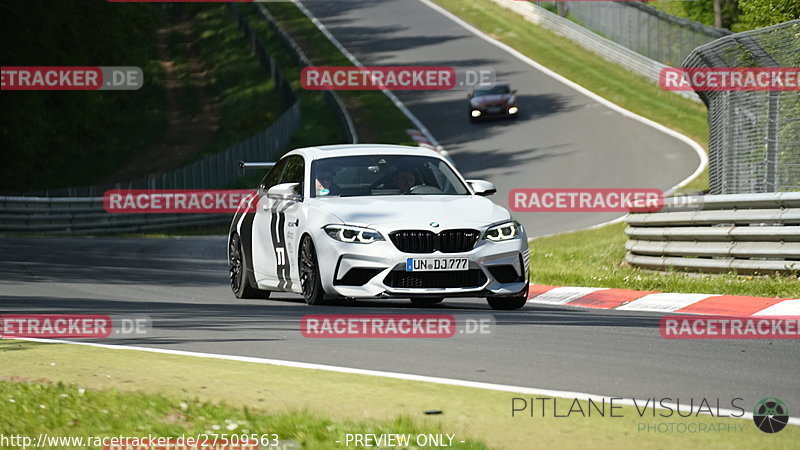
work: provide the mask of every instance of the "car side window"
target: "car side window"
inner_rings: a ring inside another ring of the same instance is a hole
[[[266,191],[270,188],[280,183],[281,176],[287,164],[287,158],[281,160],[269,171],[260,184],[260,188]]]
[[[286,167],[279,178],[279,184],[286,183],[299,183],[302,189],[304,178],[305,169],[303,156],[293,155],[286,158]]]

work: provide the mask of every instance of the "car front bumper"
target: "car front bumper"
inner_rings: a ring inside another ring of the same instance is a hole
[[[320,273],[323,288],[328,295],[349,298],[404,298],[425,296],[444,297],[475,296],[498,296],[518,294],[524,290],[528,283],[529,252],[524,234],[518,238],[503,242],[479,241],[471,251],[459,253],[405,253],[398,250],[391,241],[380,241],[368,244],[343,243],[329,237],[324,232],[314,238],[318,253]],[[408,258],[441,258],[467,258],[469,262],[467,271],[425,272],[408,272],[404,269]]]
[[[474,120],[479,120],[487,118],[508,118],[517,116],[519,113],[519,108],[515,105],[505,105],[503,106],[470,108],[470,117]],[[473,111],[479,111],[481,114],[477,117],[473,115]]]

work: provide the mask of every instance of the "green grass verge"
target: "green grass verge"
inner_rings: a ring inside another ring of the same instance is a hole
[[[196,50],[205,65],[211,80],[209,92],[220,104],[221,121],[219,127],[211,141],[194,159],[225,149],[266,129],[288,108],[289,104],[281,98],[276,88],[275,82],[260,64],[251,51],[248,44],[226,5],[202,6],[194,5],[187,8],[193,16],[193,33],[196,40]]]
[[[442,434],[440,427],[415,423],[410,418],[401,416],[391,421],[364,420],[358,421],[329,419],[322,413],[305,410],[268,414],[245,408],[237,408],[218,402],[209,402],[190,398],[186,395],[180,397],[124,392],[112,389],[96,391],[62,383],[0,382],[0,401],[5,402],[4,409],[13,414],[13,421],[7,416],[0,420],[0,435],[38,437],[40,433],[47,433],[50,439],[57,437],[115,437],[119,436],[135,438],[164,437],[178,438],[182,436],[219,441],[223,446],[227,442],[241,442],[240,439],[253,439],[265,448],[271,446],[285,448],[337,448],[336,442],[355,430],[361,433]],[[456,442],[453,447],[459,449],[478,449],[487,447],[477,442]],[[53,445],[36,448],[66,448],[66,444],[51,441]],[[104,448],[98,445],[81,448]]]
[[[256,5],[239,5],[252,28],[256,31],[273,57],[278,62],[281,71],[298,97],[302,121],[300,129],[291,139],[289,149],[320,145],[348,143],[335,109],[326,99],[321,91],[310,91],[303,89],[300,80],[301,69],[277,34],[258,10]],[[386,143],[416,145],[404,131],[413,127],[408,118],[380,91],[339,91],[339,95],[355,126],[360,143]],[[290,3],[270,3],[264,5],[280,25],[301,48],[314,65],[353,66],[349,61],[316,27],[296,6]],[[239,179],[233,188],[250,188],[264,176],[260,173],[252,173]]]
[[[33,4],[7,3],[2,6],[5,32],[0,57],[4,65],[23,66],[139,66],[144,72],[143,88],[134,91],[2,91],[3,105],[0,115],[0,193],[15,193],[89,184],[117,169],[140,149],[158,139],[166,129],[166,123],[163,73],[158,62],[155,31],[158,25],[158,8],[151,5],[125,5],[100,2],[89,4],[75,0],[49,1]]]
[[[358,133],[360,142],[367,143],[414,144],[404,130],[413,127],[408,118],[380,91],[340,91],[339,95],[351,115]],[[301,47],[313,64],[320,66],[353,66],[350,62],[317,28],[294,4],[287,3],[270,3],[264,4],[281,26]],[[299,80],[299,70],[291,74],[293,85],[297,90],[302,91]],[[268,27],[261,18],[261,26],[257,28],[264,36],[269,33]],[[322,97],[317,93],[305,92],[305,95]],[[255,6],[249,6],[251,12],[256,15]]]
[[[620,288],[669,292],[698,293],[796,298],[798,290],[798,276],[747,276],[731,274],[699,274],[679,272],[656,272],[623,265],[626,237],[624,233],[625,224],[614,224],[597,229],[574,232],[537,239],[531,242],[531,281],[537,284]]]
[[[521,414],[511,417],[511,400],[520,394],[421,382],[223,360],[77,346],[1,340],[0,357],[4,362],[0,374],[5,382],[0,387],[0,434],[103,435],[164,435],[201,432],[236,423],[238,429],[256,433],[275,432],[284,440],[295,440],[305,448],[344,448],[334,442],[346,433],[384,432],[391,433],[442,432],[456,435],[454,442],[467,441],[458,448],[556,448],[589,446],[603,448],[756,448],[768,444],[772,449],[793,448],[800,435],[799,427],[790,427],[776,435],[765,435],[749,420],[705,417],[640,418],[634,407],[622,406],[613,417],[584,417],[574,414],[567,418]],[[639,431],[639,424],[683,423],[733,424],[742,431],[723,433],[647,433]],[[442,410],[442,415],[424,415],[427,410]],[[562,398],[560,405],[572,403]]]
[[[300,69],[279,37],[259,13],[254,5],[239,5],[240,10],[244,13],[250,25],[258,34],[270,54],[278,63],[280,70],[291,86],[299,101],[302,121],[299,131],[294,135],[289,147],[293,148],[340,143],[346,143],[345,133],[337,117],[335,109],[327,102],[321,92],[304,91],[299,82]]]

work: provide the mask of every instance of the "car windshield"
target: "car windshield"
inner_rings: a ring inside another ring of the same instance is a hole
[[[316,160],[312,164],[311,183],[311,197],[345,197],[395,195],[468,195],[469,191],[450,166],[440,159],[432,157],[397,155],[370,155],[366,156],[355,156],[335,157]]]
[[[508,85],[496,85],[491,88],[487,89],[479,89],[474,91],[473,94],[474,97],[478,97],[492,95],[505,95],[510,94],[510,89]]]

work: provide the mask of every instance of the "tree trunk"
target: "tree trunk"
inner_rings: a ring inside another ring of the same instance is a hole
[[[720,28],[722,27],[722,11],[721,4],[722,0],[713,0],[714,25],[715,27]]]

